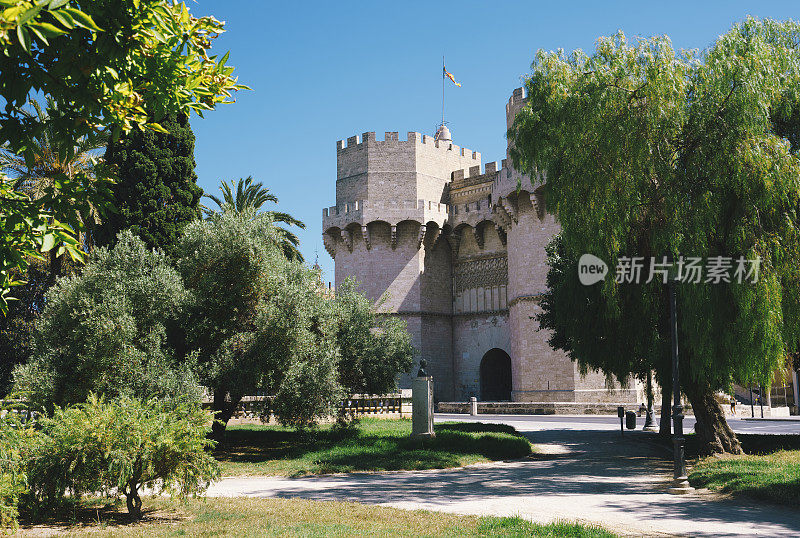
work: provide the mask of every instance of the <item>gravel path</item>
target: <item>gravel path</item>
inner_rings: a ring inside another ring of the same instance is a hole
[[[622,534],[642,535],[741,536],[798,536],[800,532],[800,511],[764,504],[726,499],[707,493],[676,496],[666,493],[671,471],[670,462],[664,459],[664,449],[648,441],[650,434],[628,431],[622,439],[618,431],[540,430],[526,433],[541,451],[528,460],[477,465],[459,469],[412,472],[334,475],[298,478],[260,477],[223,478],[208,490],[208,496],[296,497],[319,500],[345,500],[410,509],[434,510],[475,515],[518,516],[537,522],[565,519],[596,523]]]

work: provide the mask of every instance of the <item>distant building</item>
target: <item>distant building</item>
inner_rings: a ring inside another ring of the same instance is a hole
[[[406,319],[416,348],[428,362],[428,372],[434,376],[438,401],[462,401],[473,395],[484,401],[574,402],[642,402],[641,392],[634,381],[628,388],[607,388],[605,376],[599,371],[583,376],[565,354],[548,346],[548,333],[539,329],[536,316],[547,273],[545,245],[560,228],[554,217],[546,212],[541,188],[533,190],[530,181],[514,170],[509,159],[481,165],[481,154],[454,144],[447,126],[442,126],[435,137],[409,131],[406,140],[400,140],[397,132],[386,132],[383,140],[377,140],[374,131],[337,142],[336,205],[323,210],[323,237],[326,250],[335,259],[335,282],[337,286],[348,276],[355,277],[372,300],[389,293],[385,308]],[[508,126],[525,102],[521,87],[514,91],[505,109]]]

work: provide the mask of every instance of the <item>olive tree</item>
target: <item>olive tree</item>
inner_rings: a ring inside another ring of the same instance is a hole
[[[357,284],[353,279],[347,279],[337,287],[334,303],[336,328],[336,340],[341,358],[338,377],[341,384],[351,394],[384,394],[396,389],[398,374],[409,371],[413,363],[414,351],[405,321],[400,318],[380,311],[382,301],[375,304],[357,290]]]
[[[46,305],[34,328],[31,361],[14,369],[14,389],[29,399],[33,407],[49,409],[54,405],[63,406],[83,402],[92,391],[111,398],[126,394],[144,398],[158,397],[199,401],[200,390],[189,362],[176,363],[167,335],[177,322],[188,296],[180,276],[161,252],[148,249],[141,240],[129,232],[122,232],[114,249],[97,248],[90,261],[80,273],[62,278],[46,294]]]
[[[333,335],[331,309],[317,284],[317,273],[298,262],[288,261],[279,246],[278,236],[268,215],[247,210],[223,212],[190,224],[177,248],[177,265],[191,294],[185,318],[185,353],[196,353],[201,382],[212,392],[215,416],[214,433],[220,436],[243,396],[262,390],[273,397],[272,409],[284,423],[303,426],[332,413],[342,393],[335,376],[338,356]]]

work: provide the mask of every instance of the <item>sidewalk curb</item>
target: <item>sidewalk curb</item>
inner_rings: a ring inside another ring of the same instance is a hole
[[[763,421],[768,422],[772,421],[773,422],[777,421],[790,422],[800,422],[800,416],[793,417],[763,417],[765,418],[757,417],[743,417],[739,420],[752,421]]]

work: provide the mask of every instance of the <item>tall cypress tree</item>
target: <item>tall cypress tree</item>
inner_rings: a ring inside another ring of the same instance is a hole
[[[118,179],[113,191],[116,213],[109,216],[105,223],[96,231],[95,240],[100,245],[111,244],[120,230],[129,229],[143,239],[148,246],[160,248],[170,255],[186,224],[202,216],[199,204],[203,191],[196,183],[195,164],[193,153],[195,138],[186,115],[167,116],[159,122],[169,133],[162,133],[135,129],[108,144],[105,156],[106,163],[113,167]]]

